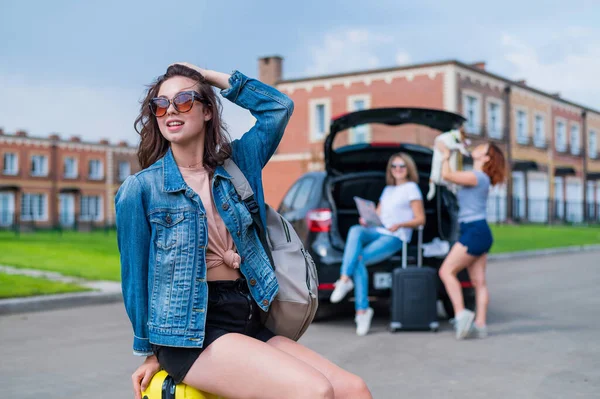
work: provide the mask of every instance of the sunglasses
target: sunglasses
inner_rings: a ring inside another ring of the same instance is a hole
[[[390,166],[393,168],[403,169],[406,168],[406,164],[402,163],[394,163]]]
[[[170,100],[164,97],[157,97],[150,100],[149,106],[152,113],[157,117],[165,116],[171,103],[177,112],[184,113],[188,112],[192,109],[195,99],[203,103],[204,99],[197,91],[184,91],[177,94]]]

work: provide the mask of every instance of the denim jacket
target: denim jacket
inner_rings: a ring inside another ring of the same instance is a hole
[[[201,198],[184,182],[170,149],[162,158],[147,168],[127,178],[120,188],[115,199],[118,243],[121,263],[122,288],[125,306],[134,330],[133,351],[138,355],[152,354],[152,344],[181,347],[203,347],[208,293],[206,277],[207,220]],[[277,148],[293,110],[293,101],[275,89],[236,71],[229,80],[230,87],[220,92],[222,96],[251,112],[256,119],[255,125],[239,139],[232,142],[232,158],[243,172],[253,189],[263,223],[266,219],[261,171]],[[242,260],[240,270],[247,280],[253,299],[266,312],[278,291],[278,283],[252,223],[251,215],[239,198],[227,172],[219,165],[211,181],[215,205],[233,240]]]

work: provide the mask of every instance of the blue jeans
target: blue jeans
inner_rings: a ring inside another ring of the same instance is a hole
[[[374,228],[364,227],[360,225],[355,225],[350,228],[345,247],[341,269],[341,274],[352,277],[355,288],[355,307],[356,311],[365,310],[369,307],[368,294],[369,289],[368,280],[368,275],[366,266],[378,263],[390,257],[402,248],[402,241],[397,237],[380,233]]]

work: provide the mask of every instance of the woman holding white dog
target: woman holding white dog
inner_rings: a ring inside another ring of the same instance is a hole
[[[390,157],[386,171],[386,186],[382,193],[377,208],[377,212],[385,228],[381,227],[368,227],[365,221],[360,217],[359,221],[360,225],[355,225],[350,228],[346,242],[341,269],[341,276],[335,284],[335,288],[330,297],[332,303],[338,303],[354,288],[356,314],[355,321],[357,325],[356,333],[360,336],[366,335],[369,331],[374,311],[369,305],[368,296],[369,285],[366,266],[380,262],[390,257],[402,248],[403,240],[411,241],[412,229],[425,224],[425,214],[423,204],[422,195],[418,185],[418,172],[414,161],[407,153],[397,153]]]
[[[450,150],[439,142],[438,149],[443,153],[442,177],[445,181],[462,186],[458,192],[460,235],[458,242],[454,244],[439,270],[440,277],[452,302],[455,313],[456,339],[463,339],[468,336],[483,338],[487,336],[486,318],[489,296],[485,278],[487,255],[493,243],[493,238],[486,219],[487,215],[487,202],[490,185],[495,185],[504,181],[505,175],[505,159],[501,150],[493,143],[481,144],[474,149],[471,155],[473,162],[473,171],[452,171],[450,165]],[[456,274],[466,268],[475,290],[476,302],[476,314],[465,308],[461,286]]]

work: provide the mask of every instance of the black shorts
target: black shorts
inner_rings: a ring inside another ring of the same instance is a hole
[[[181,382],[204,349],[219,338],[228,333],[238,333],[255,338],[265,343],[276,335],[262,324],[261,319],[262,310],[256,304],[249,291],[246,280],[242,278],[234,281],[208,281],[208,303],[206,319],[205,336],[202,348],[192,348],[174,347],[153,345],[153,349],[158,359],[160,365],[174,380],[176,384]]]

